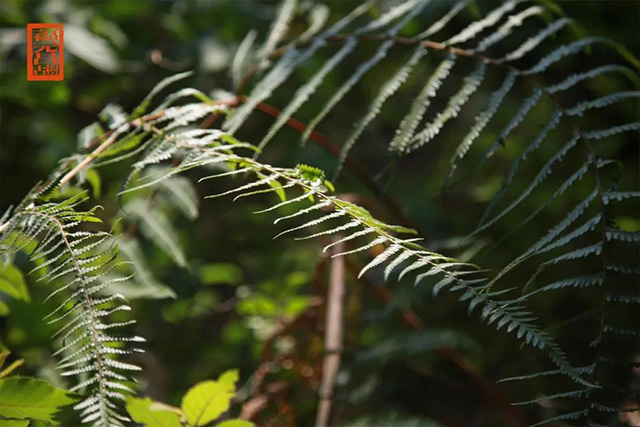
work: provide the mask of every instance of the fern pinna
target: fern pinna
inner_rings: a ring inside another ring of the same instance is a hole
[[[176,190],[178,174],[197,168],[207,171],[200,181],[228,177],[234,184],[229,191],[214,195],[256,196],[274,193],[279,199],[260,213],[279,213],[276,223],[291,224],[276,236],[309,232],[298,239],[319,238],[326,250],[340,241],[349,248],[339,255],[365,254],[374,247],[383,248],[359,273],[381,271],[384,281],[412,276],[414,285],[431,287],[435,295],[447,288],[485,321],[548,355],[552,365],[540,364],[542,370],[502,381],[532,381],[545,396],[524,398],[518,405],[553,402],[553,410],[539,413],[540,424],[563,421],[594,425],[610,423],[620,411],[638,411],[636,394],[628,379],[639,334],[634,312],[638,311],[638,232],[621,226],[615,219],[634,211],[640,192],[620,188],[619,163],[613,158],[624,134],[640,130],[638,121],[608,121],[605,128],[590,125],[611,106],[637,104],[637,58],[606,38],[581,36],[579,28],[551,2],[506,1],[470,23],[466,17],[471,3],[410,0],[384,7],[367,0],[331,22],[325,17],[302,33],[289,32],[289,24],[297,14],[297,1],[284,1],[263,46],[254,50],[254,32],[241,44],[231,70],[236,92],[215,100],[196,89],[185,88],[171,94],[149,113],[149,107],[161,90],[189,76],[181,73],[160,83],[129,116],[116,105],[103,109],[106,132],[96,123],[81,133],[81,150],[93,150],[77,163],[67,162],[48,183],[52,188],[70,181],[85,167],[134,160],[120,196],[124,199],[142,190],[169,191],[173,203],[195,218],[193,191]],[[99,319],[118,309],[118,296],[96,296],[112,282],[124,279],[108,276],[111,237],[103,232],[69,230],[95,218],[91,212],[75,212],[79,197],[54,204],[35,191],[2,225],[2,240],[14,250],[39,240],[33,256],[44,257],[50,281],[66,275],[73,277],[55,291],[71,295],[62,307],[80,311],[61,334],[69,334],[62,351],[80,346],[60,362],[73,373],[88,374],[77,389],[89,388],[82,409],[86,420],[108,425],[122,419],[113,408],[126,379],[114,370],[135,368],[111,357],[127,351],[106,342],[128,340],[106,335]],[[501,182],[482,203],[476,226],[461,229],[467,240],[489,239],[494,245],[476,256],[473,264],[434,251],[406,226],[391,226],[373,217],[367,210],[336,195],[321,170],[312,166],[278,167],[259,160],[286,126],[299,131],[301,146],[312,140],[336,155],[334,177],[351,172],[381,196],[355,159],[365,153],[364,141],[385,107],[399,109],[391,101],[394,97],[403,100],[394,132],[386,136],[390,163],[428,161],[440,194],[467,197],[473,184],[498,171]],[[334,114],[366,80],[368,74],[390,62],[394,70],[363,107],[341,118]],[[255,143],[241,142],[241,136],[255,109],[276,118]],[[560,308],[574,304],[562,325],[546,325],[536,301],[557,298]],[[354,67],[328,100],[314,97],[325,79],[350,66]],[[180,265],[187,263],[169,230],[154,239]],[[501,266],[491,255],[505,241],[515,241],[522,252]],[[573,326],[593,328],[592,342],[561,346]],[[585,99],[594,81],[615,78],[614,91]],[[136,199],[125,204],[123,211],[146,222],[145,205]],[[350,128],[337,147],[318,133],[323,126],[335,135],[335,129]],[[547,232],[532,236],[529,225],[535,221],[552,224]],[[151,235],[168,229],[159,218],[142,230]],[[577,59],[585,60],[568,74],[561,66]],[[281,112],[265,103],[285,98]],[[226,119],[221,129],[208,128],[220,116]],[[534,180],[526,180],[524,170],[534,171]],[[305,125],[293,116],[308,115]],[[447,162],[428,158],[435,152]],[[473,120],[464,120],[469,111],[475,112]],[[370,10],[383,9],[370,20]]]

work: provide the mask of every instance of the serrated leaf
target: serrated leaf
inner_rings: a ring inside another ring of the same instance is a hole
[[[0,380],[0,416],[11,418],[26,419],[34,419],[49,422],[54,422],[53,416],[63,407],[75,402],[75,399],[71,396],[69,392],[53,386],[44,381],[32,378],[20,377],[12,377]]]
[[[182,399],[182,410],[189,424],[197,427],[204,425],[218,418],[229,409],[230,402],[235,393],[234,379],[233,374],[223,374],[218,381],[211,380],[198,383],[189,390]]]

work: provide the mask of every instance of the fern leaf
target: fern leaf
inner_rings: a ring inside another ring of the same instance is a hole
[[[547,91],[552,94],[566,90],[585,80],[593,78],[606,73],[617,72],[633,76],[635,79],[635,73],[628,68],[620,65],[608,64],[590,70],[585,72],[572,74],[562,81],[554,85],[547,87]]]
[[[340,31],[347,25],[367,11],[371,5],[372,1],[367,1],[354,9],[346,16],[340,20],[327,30],[314,39],[313,43],[302,54],[294,48],[289,49],[278,62],[260,82],[256,86],[252,91],[247,102],[240,107],[233,115],[226,120],[223,126],[230,134],[234,134],[248,117],[258,104],[268,98],[274,90],[284,82],[291,74],[295,67],[313,56],[318,49],[324,46],[326,39],[336,34]]]
[[[551,401],[562,398],[581,398],[588,394],[592,390],[588,387],[587,389],[575,390],[567,392],[558,393],[551,395],[525,401],[513,403],[513,405],[519,406],[528,405],[541,402],[542,401]]]
[[[540,15],[544,12],[544,8],[537,6],[532,6],[517,14],[509,16],[508,21],[501,26],[493,33],[483,39],[472,51],[477,53],[486,51],[490,47],[498,43],[510,35],[515,27],[523,25],[524,22],[527,18]]]
[[[500,383],[514,381],[519,381],[532,379],[536,379],[540,377],[562,375],[562,371],[559,369],[554,369],[545,371],[537,372],[533,374],[525,375],[515,377],[503,378],[496,383]],[[582,375],[592,375],[594,371],[595,365],[593,364],[591,365],[574,368],[576,373]]]
[[[389,50],[395,43],[391,39],[382,44],[371,58],[359,66],[355,71],[334,94],[329,101],[325,104],[323,108],[310,122],[302,137],[303,143],[307,140],[316,126],[320,123],[339,101],[343,99],[347,94],[360,80],[364,74],[385,58]],[[387,32],[387,35],[394,36],[399,31],[425,7],[428,1],[423,0],[410,0],[390,11],[389,16],[395,10],[400,10],[403,15],[406,11],[410,11],[394,27]],[[356,31],[356,35],[372,30],[376,26],[370,25]]]
[[[580,52],[585,47],[598,42],[604,42],[605,39],[598,37],[588,37],[579,40],[567,45],[564,45],[556,49],[543,58],[535,65],[522,73],[525,75],[534,75],[543,72],[555,63],[561,60],[565,57]]]
[[[366,228],[351,234],[348,236],[339,239],[323,248],[323,252],[324,254],[327,250],[336,245],[342,243],[376,232],[376,230],[372,228]],[[360,222],[353,221],[352,223],[356,224],[360,224]]]
[[[249,31],[240,44],[235,54],[229,71],[234,88],[238,88],[239,85],[247,68],[247,62],[249,58],[251,50],[257,37],[257,32],[254,30]]]
[[[319,210],[333,206],[332,200],[326,200],[315,204],[307,208],[303,209],[297,211],[293,214],[277,218],[274,222],[274,225],[283,220],[289,219],[312,212],[316,210]]]
[[[606,301],[612,303],[619,303],[636,304],[640,304],[640,295],[622,294],[616,294],[614,295],[610,294],[606,296]]]
[[[568,18],[562,18],[555,21],[540,31],[535,35],[529,38],[521,45],[516,49],[499,60],[502,62],[509,62],[517,60],[523,57],[538,46],[546,39],[550,37],[574,21]]]
[[[311,192],[307,192],[303,194],[292,199],[289,199],[284,201],[265,209],[259,211],[253,212],[257,214],[260,213],[264,213],[272,211],[284,206],[291,204],[298,203],[309,199]]]
[[[194,73],[190,71],[182,73],[176,74],[164,79],[157,84],[134,110],[132,114],[132,118],[136,118],[140,116],[145,113],[152,99],[160,92],[170,85],[174,83],[190,76]]]
[[[518,125],[522,123],[530,111],[539,101],[543,93],[541,89],[535,89],[531,95],[523,101],[517,113],[513,116],[508,124],[493,144],[487,149],[480,162],[481,164],[494,154],[500,148],[505,145],[505,142],[510,134]]]
[[[134,199],[124,207],[124,211],[139,222],[141,230],[147,238],[151,240],[172,258],[176,264],[183,267],[187,265],[186,258],[182,250],[174,229],[166,217],[159,210],[153,209],[149,209],[146,203],[139,199]]]
[[[621,201],[630,198],[640,198],[640,192],[626,191],[628,192],[613,191],[609,191],[611,192],[604,193],[602,197],[604,203],[607,204],[611,203],[612,200]]]
[[[587,257],[591,255],[600,255],[602,250],[602,243],[598,243],[593,245],[588,246],[577,249],[554,258],[541,265],[556,264],[560,262],[570,260],[574,260]]]
[[[382,252],[374,258],[364,267],[359,271],[358,278],[360,278],[367,271],[372,268],[381,264],[388,260],[392,256],[396,254],[402,250],[402,246],[396,245],[394,244],[389,246]]]
[[[567,114],[570,115],[582,116],[587,111],[596,108],[603,108],[610,105],[627,99],[640,97],[640,92],[636,91],[625,91],[621,92],[618,92],[604,96],[600,98],[588,101],[584,101],[579,103],[575,106],[567,110]]]
[[[544,166],[538,173],[526,190],[519,194],[518,198],[500,213],[477,228],[474,234],[489,227],[516,207],[523,200],[530,195],[533,191],[551,173],[555,164],[561,161],[571,149],[575,147],[579,139],[579,136],[575,136],[561,148]]]
[[[352,76],[335,92],[329,101],[325,104],[323,108],[310,122],[302,137],[302,141],[304,142],[310,137],[311,133],[315,128],[327,115],[339,101],[341,101],[362,77],[365,73],[371,69],[385,57],[389,49],[394,45],[393,41],[387,41],[377,50],[373,57],[366,62],[359,66]]]
[[[297,3],[297,0],[286,0],[281,3],[276,18],[273,22],[271,30],[264,44],[257,55],[261,62],[266,63],[268,55],[274,50],[278,43],[284,36],[288,29],[289,23],[294,16]]]
[[[343,165],[350,151],[364,130],[376,117],[381,111],[383,105],[402,85],[407,79],[412,70],[422,57],[427,54],[427,50],[421,46],[415,49],[410,57],[404,65],[398,70],[394,76],[385,83],[371,104],[367,113],[356,125],[354,129],[347,138],[340,153],[339,162],[334,176],[337,177],[341,171]]]
[[[430,103],[430,99],[434,97],[437,91],[442,85],[444,80],[449,74],[456,60],[455,56],[450,56],[440,63],[412,104],[409,111],[400,124],[390,145],[390,150],[402,152],[406,151],[408,146]]]
[[[348,39],[340,50],[331,57],[313,77],[312,79],[298,89],[289,103],[286,108],[282,111],[277,120],[271,127],[263,139],[258,145],[258,149],[263,149],[266,145],[285,124],[291,117],[309,98],[318,88],[328,73],[335,69],[355,48],[357,44],[357,39],[353,37]]]
[[[394,28],[390,33],[403,26],[408,20],[406,16],[413,16],[419,12],[426,4],[429,0],[409,0],[394,6],[379,17],[373,21],[357,30],[356,31],[357,34],[361,34],[369,32],[373,32],[381,29],[393,22],[395,20],[405,16],[402,22]]]
[[[499,7],[493,10],[484,18],[470,24],[460,32],[443,43],[447,45],[457,45],[463,43],[472,39],[484,30],[494,25],[506,14],[512,11],[521,1],[519,0],[510,0]]]
[[[307,228],[320,224],[331,219],[342,217],[348,215],[346,211],[340,210],[308,222],[302,225],[288,229],[276,235],[274,238],[275,239],[282,235],[287,234],[291,232]]]
[[[337,253],[332,255],[332,258],[349,255],[367,250],[384,243],[388,240],[385,236],[378,236],[377,238],[370,242],[364,245],[354,249],[348,251]]]
[[[328,19],[330,14],[330,10],[328,6],[324,4],[314,4],[310,9],[308,16],[308,26],[304,33],[300,35],[299,39],[302,41],[306,41],[315,35],[323,28],[326,23]]]
[[[585,288],[593,286],[601,286],[603,282],[603,278],[602,274],[597,274],[595,275],[589,275],[571,278],[558,281],[552,283],[544,286],[528,294],[527,298],[535,294],[569,287],[580,288]]]
[[[482,131],[486,126],[497,111],[506,95],[514,84],[517,74],[514,72],[509,72],[501,87],[490,96],[489,102],[487,108],[476,118],[476,122],[467,135],[463,139],[462,143],[456,148],[456,151],[451,161],[451,165],[449,173],[445,181],[445,186],[452,176],[459,163],[469,150],[475,139],[478,138]]]
[[[632,122],[626,124],[615,126],[605,129],[590,131],[583,134],[586,139],[594,140],[607,138],[614,135],[625,132],[634,131],[640,130],[640,122]]]
[[[231,194],[240,192],[244,192],[253,188],[258,187],[265,185],[268,185],[276,180],[277,180],[277,176],[268,176],[268,177],[261,179],[227,191],[222,193],[211,195],[206,196],[205,198],[215,198],[225,196]]]
[[[178,207],[188,218],[195,219],[198,215],[198,196],[192,184],[187,178],[181,177],[171,177],[160,182],[161,193],[171,201],[173,205]]]
[[[640,242],[640,232],[635,232],[625,231],[613,229],[607,229],[605,233],[607,241],[616,240],[624,242],[635,243]]]
[[[593,190],[591,194],[586,197],[583,201],[579,203],[556,225],[552,228],[534,244],[530,247],[521,255],[511,262],[503,269],[499,272],[493,280],[495,282],[511,270],[528,258],[538,253],[543,247],[547,247],[553,241],[583,214],[591,203],[598,195],[597,190]]]
[[[486,63],[480,62],[474,72],[464,79],[464,83],[460,90],[450,99],[446,108],[441,112],[437,116],[431,123],[427,124],[423,130],[411,138],[410,145],[404,150],[409,151],[413,151],[431,140],[438,134],[446,122],[453,118],[457,117],[461,109],[471,96],[478,88],[482,82],[486,71]]]
[[[417,35],[414,39],[422,40],[427,38],[435,34],[445,28],[451,21],[457,15],[469,4],[471,0],[461,0],[456,3],[444,16],[435,22],[428,28],[423,32]]]

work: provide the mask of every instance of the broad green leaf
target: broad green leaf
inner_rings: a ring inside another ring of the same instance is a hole
[[[230,386],[232,390],[235,390],[235,386],[239,379],[239,373],[237,369],[232,369],[226,371],[222,374],[219,376],[218,381],[219,382],[223,384],[226,384]]]
[[[182,410],[189,423],[194,426],[202,426],[216,419],[229,409],[230,402],[235,393],[235,383],[238,378],[237,371],[228,371],[221,375],[218,381],[211,380],[198,383],[187,392],[182,401]]]
[[[232,420],[227,420],[222,422],[215,425],[215,427],[252,427],[256,426],[252,423],[248,421],[239,419],[230,419]]]
[[[13,377],[0,380],[0,416],[11,418],[28,419],[35,419],[49,422],[53,422],[53,416],[61,408],[74,402],[74,398],[70,397],[70,393],[64,390],[54,387],[46,382],[38,379],[22,377]]]
[[[126,404],[126,408],[133,421],[137,422],[149,427],[180,427],[181,425],[179,417],[176,413],[165,409],[167,407],[157,404],[149,398],[139,398],[129,397]]]
[[[1,291],[16,299],[21,300],[26,302],[30,302],[30,295],[23,276],[20,270],[12,264],[7,264],[0,269],[0,291]]]
[[[27,420],[0,420],[0,427],[27,427],[31,421]]]

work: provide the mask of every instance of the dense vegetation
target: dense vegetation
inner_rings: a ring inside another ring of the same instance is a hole
[[[114,425],[133,421],[146,425],[409,425],[638,424],[640,397],[638,134],[638,14],[626,4],[572,6],[569,14],[553,2],[439,2],[424,0],[319,3],[289,0],[281,2],[130,2],[78,3],[66,8],[55,2],[2,2],[2,144],[0,312],[2,322],[0,376],[0,422],[21,425],[44,423]],[[65,23],[66,74],[64,82],[26,82],[23,24],[39,21]],[[604,12],[626,21],[622,28],[605,25]]]

